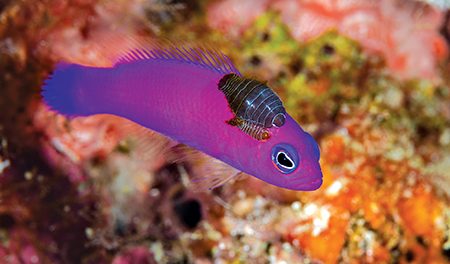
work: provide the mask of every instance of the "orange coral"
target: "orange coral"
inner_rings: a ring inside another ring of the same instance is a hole
[[[416,236],[423,236],[433,238],[438,241],[444,238],[438,237],[436,231],[437,220],[442,216],[443,206],[442,201],[436,198],[431,189],[430,186],[426,185],[419,181],[418,184],[412,187],[412,190],[408,190],[407,195],[401,198],[398,202],[398,209],[400,217],[405,224],[406,229],[412,234]]]
[[[327,162],[331,164],[341,163],[346,160],[345,159],[344,153],[345,149],[345,145],[343,137],[339,135],[332,135],[322,140],[321,148],[323,157],[327,160]]]
[[[301,232],[296,230],[301,230],[304,225],[313,225],[314,218],[304,222],[299,222],[292,226],[291,232],[287,236],[287,240],[297,246],[313,259],[317,259],[322,261],[325,263],[336,263],[339,258],[341,250],[344,244],[348,220],[337,213],[332,216],[329,220],[329,227],[319,234],[315,235],[310,232]]]

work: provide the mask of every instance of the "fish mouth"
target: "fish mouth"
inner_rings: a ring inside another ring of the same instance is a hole
[[[321,181],[322,181],[322,174],[318,175],[315,175],[313,176],[296,179],[293,179],[289,181],[289,184],[296,186],[301,186],[310,184],[315,183]]]
[[[295,185],[293,189],[305,191],[312,191],[316,190],[322,185],[323,181],[322,177],[311,181],[306,182],[296,185]]]
[[[319,163],[305,163],[303,167],[298,169],[300,172],[301,170],[303,175],[298,178],[292,179],[288,183],[294,190],[311,191],[318,189],[322,184],[323,182],[323,176]]]

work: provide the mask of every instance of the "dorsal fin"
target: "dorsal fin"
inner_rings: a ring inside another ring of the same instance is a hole
[[[158,59],[159,60],[171,60],[183,63],[186,63],[210,69],[219,73],[226,74],[233,73],[241,75],[231,61],[230,58],[221,52],[211,47],[204,45],[189,44],[182,42],[172,42],[167,40],[149,41],[144,40],[144,41],[135,40],[136,48],[126,51],[119,55],[114,65],[125,63],[128,63],[140,60]]]

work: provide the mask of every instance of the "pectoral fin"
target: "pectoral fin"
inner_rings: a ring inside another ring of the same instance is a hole
[[[243,174],[243,173],[223,162],[208,155],[184,145],[179,145],[174,148],[175,158],[176,162],[186,162],[186,170],[191,180],[190,184],[192,184],[194,191],[205,191],[214,189],[234,179]]]

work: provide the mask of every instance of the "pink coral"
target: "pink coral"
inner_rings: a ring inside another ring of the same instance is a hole
[[[4,245],[0,245],[0,263],[4,263],[17,264],[21,263],[26,264],[34,264],[43,263],[38,254],[36,248],[32,244],[30,235],[25,229],[16,228],[9,231],[9,242],[5,243]]]
[[[51,32],[41,41],[40,52],[47,53],[56,61],[62,61],[92,66],[106,67],[111,66],[118,55],[135,47],[136,43],[131,37],[137,37],[138,24],[142,24],[145,19],[144,9],[141,1],[132,0],[134,1],[117,1],[94,3],[89,3],[84,7],[85,11],[84,15],[73,18],[73,21],[68,21],[62,20],[59,27]],[[51,9],[52,14],[60,16],[62,12],[67,12],[66,3],[61,3],[61,6],[57,5]],[[154,2],[149,0],[149,4]]]
[[[156,263],[154,259],[152,254],[149,251],[149,250],[144,247],[135,247],[126,250],[114,258],[112,262],[114,264],[149,264]]]
[[[68,120],[63,116],[48,110],[46,106],[41,104],[34,116],[34,124],[36,128],[41,129],[45,136],[46,140],[43,146],[43,151],[47,158],[54,166],[62,168],[69,173],[72,182],[78,182],[85,179],[84,174],[80,171],[79,166],[95,158],[106,158],[118,145],[124,139],[133,139],[136,141],[133,149],[133,155],[138,157],[136,162],[140,164],[141,167],[152,171],[160,167],[164,162],[163,150],[170,148],[169,140],[161,135],[140,126],[128,120],[116,116],[108,115],[98,115],[87,117],[76,118]]]
[[[61,153],[68,157],[72,162],[79,163],[98,156],[104,156],[110,153],[117,144],[122,137],[123,139],[123,134],[121,130],[116,128],[122,123],[127,123],[127,121],[122,119],[104,115],[99,115],[86,118],[78,118],[68,122],[66,118],[53,112],[47,110],[44,105],[36,112],[35,119],[35,124],[37,128],[44,129],[52,145]]]
[[[237,36],[250,26],[253,21],[266,10],[271,0],[249,0],[245,1],[237,0],[226,0],[228,1],[215,2],[210,6],[207,14],[208,18],[208,22],[211,27],[215,28],[228,33],[234,36]]]
[[[211,6],[208,15],[209,25],[233,36],[238,32],[243,32],[262,13],[269,8],[279,11],[284,22],[289,28],[293,37],[299,41],[307,41],[331,29],[337,30],[342,34],[359,41],[368,53],[381,53],[385,58],[389,69],[399,78],[424,78],[437,79],[436,66],[439,60],[447,56],[447,48],[443,39],[438,32],[443,19],[442,13],[436,9],[422,4],[387,0],[375,1],[366,0],[362,1],[349,0],[345,1],[327,0],[314,1],[308,0],[277,0],[254,2],[252,8],[247,7],[251,5],[245,1],[225,0]]]

